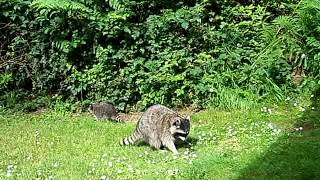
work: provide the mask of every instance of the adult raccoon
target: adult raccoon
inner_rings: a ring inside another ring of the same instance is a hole
[[[89,106],[88,111],[94,115],[97,120],[108,119],[117,122],[123,122],[123,121],[119,116],[115,108],[112,104],[108,103],[96,103]]]
[[[175,154],[179,154],[177,150],[174,143],[178,138],[186,142],[186,138],[189,133],[190,129],[190,118],[189,116],[185,118],[181,117],[178,113],[162,105],[157,104],[150,107],[142,114],[138,122],[135,130],[132,135],[125,138],[120,141],[120,145],[126,145],[133,144],[139,140],[142,140],[159,150],[163,146],[167,147],[171,151]]]

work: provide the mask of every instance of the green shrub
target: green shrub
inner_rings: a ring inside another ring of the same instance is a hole
[[[296,92],[296,87],[292,82],[292,73],[294,68],[303,71],[311,82],[318,77],[319,71],[319,11],[318,4],[311,0],[300,3],[294,0],[280,1],[201,1],[197,0],[187,1],[119,1],[45,0],[37,0],[31,1],[17,0],[0,2],[0,15],[1,23],[8,25],[3,28],[1,39],[6,40],[1,53],[3,60],[0,71],[12,75],[6,86],[14,92],[27,92],[37,97],[45,96],[50,98],[58,93],[61,102],[76,103],[81,107],[91,102],[104,101],[114,102],[120,110],[125,111],[133,106],[142,109],[152,104],[159,103],[176,106],[180,105],[215,106],[226,108],[247,108],[259,101],[266,99],[282,100],[287,93]],[[22,94],[19,98],[28,98]],[[303,53],[306,58],[301,58]]]

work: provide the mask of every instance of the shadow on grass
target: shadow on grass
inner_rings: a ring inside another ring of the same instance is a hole
[[[298,118],[294,126],[294,131],[282,137],[268,149],[265,154],[249,164],[241,173],[239,179],[309,179],[320,179],[320,108],[320,87],[313,94],[311,109],[307,109],[301,118]],[[302,127],[304,130],[297,130]]]
[[[187,142],[182,141],[180,140],[175,143],[177,149],[184,148],[188,148],[192,146],[190,145],[191,143],[193,147],[194,146],[197,144],[198,140],[197,138],[191,137],[187,137]],[[151,146],[143,141],[139,141],[141,142],[137,143],[137,146]],[[163,149],[163,147],[160,148]]]

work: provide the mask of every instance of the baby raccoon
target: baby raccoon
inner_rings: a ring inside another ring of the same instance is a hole
[[[159,150],[162,146],[166,147],[175,154],[179,154],[177,150],[174,143],[178,138],[186,142],[186,138],[189,133],[190,129],[190,117],[183,118],[179,114],[172,110],[162,105],[154,105],[148,108],[141,116],[138,122],[135,130],[132,135],[125,138],[120,141],[120,145],[126,145],[133,144],[139,140],[143,140],[144,141]]]
[[[94,115],[97,120],[108,119],[117,122],[123,122],[123,120],[119,117],[117,112],[115,108],[112,104],[108,103],[97,103],[89,106],[88,111]]]

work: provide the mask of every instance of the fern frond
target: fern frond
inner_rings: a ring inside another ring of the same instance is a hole
[[[72,11],[91,12],[91,9],[87,8],[84,4],[70,0],[36,0],[32,2],[31,7],[37,10],[46,9],[51,10],[55,10]]]
[[[109,6],[115,10],[119,10],[123,7],[121,2],[119,1],[121,0],[109,0]]]

